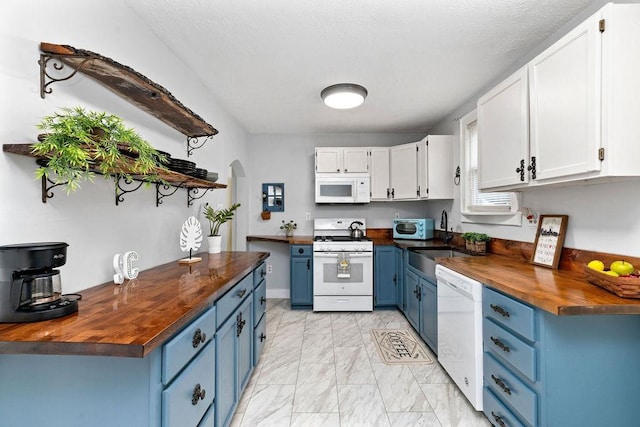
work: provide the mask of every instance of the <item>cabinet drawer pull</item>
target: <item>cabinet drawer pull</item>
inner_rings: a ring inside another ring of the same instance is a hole
[[[247,320],[243,319],[242,313],[239,313],[236,320],[237,328],[237,334],[238,338],[240,336],[245,325]]]
[[[206,333],[202,332],[200,328],[198,328],[194,333],[192,340],[192,344],[193,348],[197,348],[200,344],[205,342],[206,340]]]
[[[264,305],[265,301],[266,303],[266,299],[264,296],[260,298],[260,305]]]
[[[237,294],[238,297],[241,298],[246,294],[247,290],[248,289],[244,288],[240,290],[239,290]]]
[[[497,415],[495,412],[491,411],[491,414],[494,419],[498,424],[501,427],[506,427],[506,425],[501,416]]]
[[[498,347],[502,349],[503,351],[508,353],[510,352],[510,348],[506,345],[499,339],[492,336],[490,338],[493,343]]]
[[[200,400],[204,400],[206,394],[206,390],[200,387],[202,386],[198,383],[194,388],[191,401],[194,406],[198,404]]]
[[[261,333],[260,336],[260,342],[262,342],[268,337],[263,333]]]
[[[490,307],[497,313],[503,316],[504,317],[510,317],[510,313],[502,307],[498,305],[490,304]]]
[[[502,380],[502,379],[491,374],[491,377],[494,381],[503,391],[505,393],[509,395],[511,395],[511,391],[509,387],[508,388]]]

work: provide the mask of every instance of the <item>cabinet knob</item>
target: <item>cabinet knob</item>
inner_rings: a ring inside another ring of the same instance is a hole
[[[299,254],[303,254],[304,253],[304,249],[302,248],[298,248],[298,252]]]
[[[206,394],[206,390],[200,387],[202,386],[198,383],[194,388],[193,390],[192,399],[191,401],[194,406],[198,404],[200,400],[204,400]]]
[[[261,333],[260,336],[260,342],[264,341],[267,337],[264,333]]]
[[[265,301],[266,303],[266,299],[264,296],[260,298],[260,305],[264,305]]]
[[[202,332],[200,328],[198,328],[194,333],[192,340],[192,344],[193,348],[197,348],[200,344],[205,342],[206,340],[206,333]]]
[[[240,290],[239,290],[237,294],[239,298],[245,297],[243,296],[246,294],[247,290],[248,289],[244,288]]]
[[[263,279],[266,275],[266,273],[265,269],[262,269],[260,273],[260,275]]]

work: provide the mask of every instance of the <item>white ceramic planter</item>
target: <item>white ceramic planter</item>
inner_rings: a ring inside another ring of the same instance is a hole
[[[207,237],[208,241],[208,253],[219,253],[221,252],[221,248],[222,236],[218,235],[219,236],[209,236]]]

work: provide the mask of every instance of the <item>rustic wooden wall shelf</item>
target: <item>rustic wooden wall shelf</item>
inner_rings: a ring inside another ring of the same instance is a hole
[[[194,200],[201,198],[207,191],[219,188],[226,188],[226,185],[217,183],[187,175],[173,171],[159,168],[155,172],[161,181],[154,183],[156,187],[156,206],[162,205],[162,199],[173,194],[180,188],[187,188],[187,206],[191,206]],[[115,202],[117,206],[124,201],[124,195],[137,190],[142,187],[143,181],[142,176],[134,176],[132,181],[128,181],[124,178],[120,178],[116,181],[115,194]],[[6,152],[30,157],[38,159],[42,159],[42,157],[35,156],[32,152],[32,144],[3,144],[3,151]],[[45,204],[47,199],[54,196],[52,189],[57,186],[63,185],[63,183],[57,183],[44,176],[41,183],[42,189],[42,202]],[[124,162],[128,162],[128,158],[124,157]],[[99,173],[95,169],[94,172]]]
[[[41,98],[52,92],[51,83],[68,80],[80,72],[88,76],[134,105],[152,115],[187,136],[187,155],[191,154],[193,150],[199,148],[218,131],[199,116],[176,99],[168,90],[129,67],[94,52],[75,48],[71,46],[41,42],[40,47],[42,53],[39,60],[40,74]],[[70,67],[71,71],[66,74],[65,65]]]

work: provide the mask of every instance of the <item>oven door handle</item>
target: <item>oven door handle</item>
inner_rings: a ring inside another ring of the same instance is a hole
[[[338,258],[342,253],[348,254],[350,258],[359,257],[363,258],[365,257],[369,258],[372,257],[372,252],[343,252],[339,253],[319,252],[315,252],[313,257],[322,258]]]

